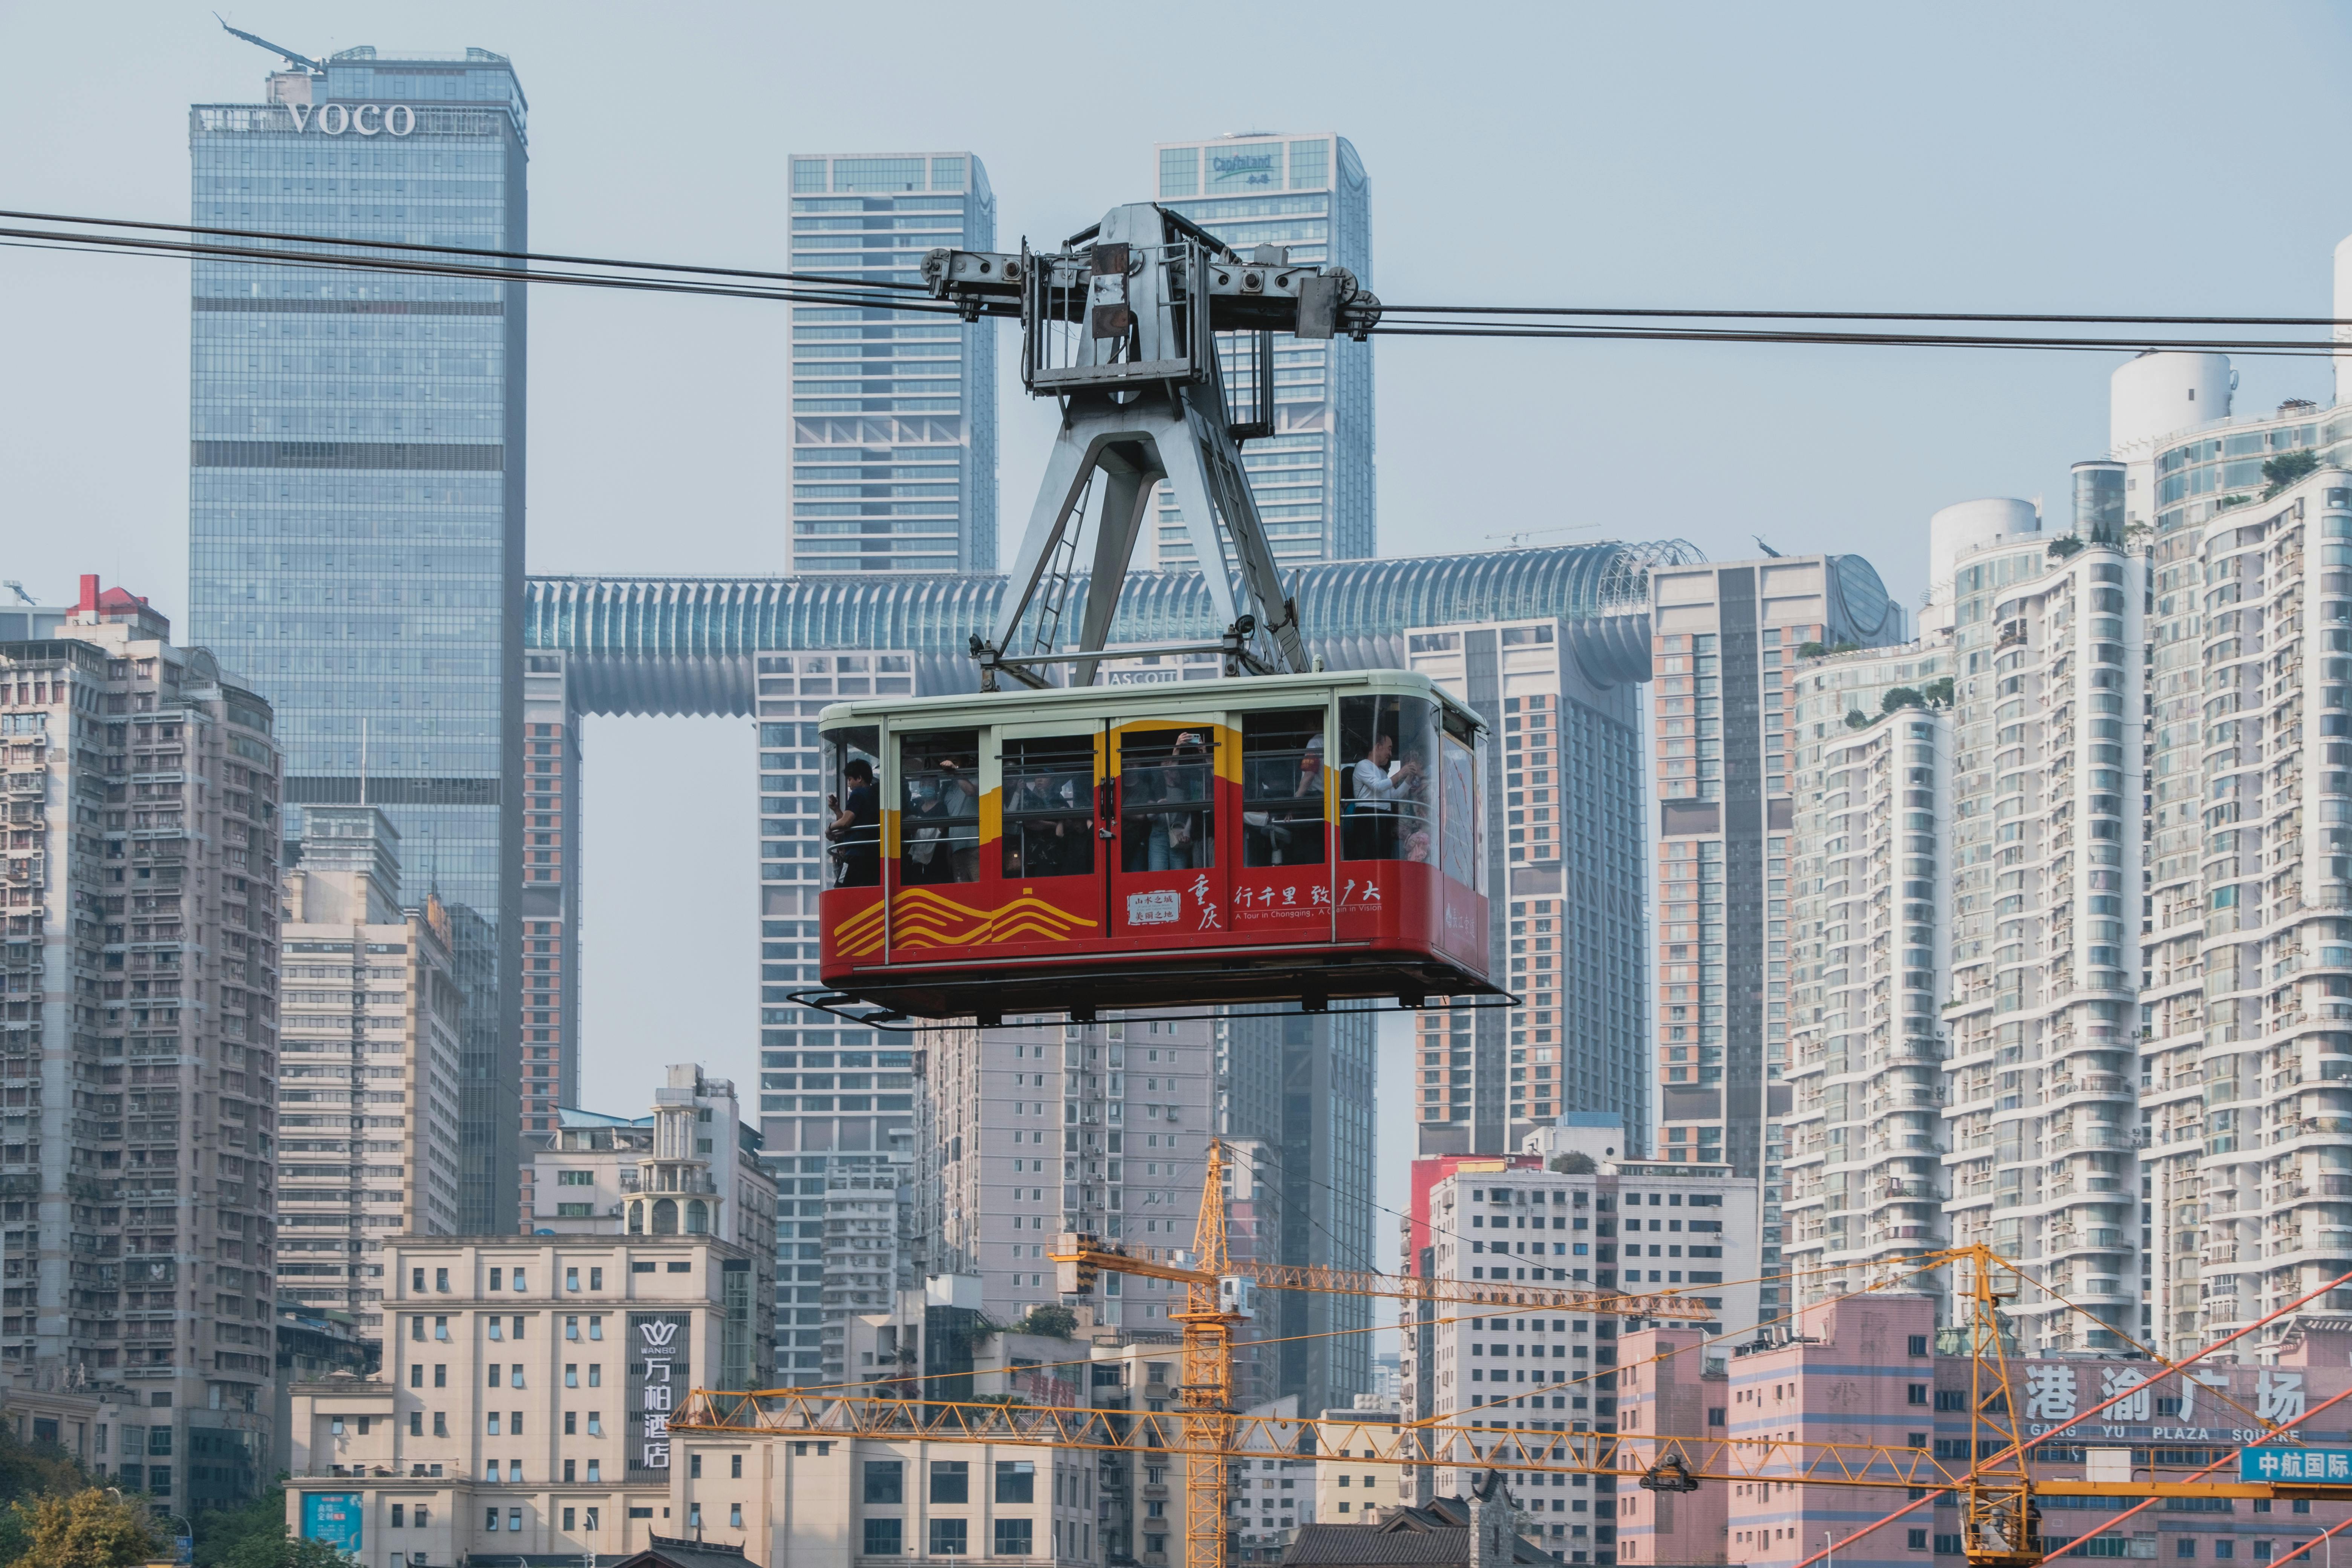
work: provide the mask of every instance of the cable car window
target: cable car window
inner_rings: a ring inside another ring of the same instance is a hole
[[[1244,862],[1244,867],[1319,864],[1325,859],[1325,710],[1314,709],[1250,713],[1244,715],[1242,750]]]
[[[1457,736],[1450,725],[1439,742],[1442,769],[1443,870],[1450,879],[1474,889],[1478,887],[1477,801],[1475,753],[1472,746]]]
[[[1003,855],[1003,874],[1008,878],[1036,878],[1091,873],[1094,868],[1095,736],[1082,735],[1007,740],[1003,756],[1002,794]]]
[[[901,816],[899,826],[901,885],[976,882],[979,877],[979,828],[978,731],[964,730],[911,734],[900,737]]]
[[[829,885],[839,887],[871,887],[879,885],[880,804],[878,726],[858,726],[828,731],[823,737],[828,808],[832,815],[826,830],[831,861]]]
[[[1386,696],[1341,699],[1341,804],[1343,856],[1349,859],[1392,859],[1428,862],[1434,857],[1429,801],[1437,724],[1436,704],[1422,699]]]
[[[1125,731],[1121,738],[1120,811],[1122,870],[1132,872],[1209,868],[1213,865],[1213,759],[1206,726],[1197,729]]]

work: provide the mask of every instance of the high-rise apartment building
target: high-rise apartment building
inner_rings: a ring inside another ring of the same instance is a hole
[[[281,764],[271,709],[201,649],[173,645],[168,622],[139,598],[85,576],[78,606],[43,640],[0,643],[0,801],[9,841],[0,858],[0,1368],[17,1377],[109,1390],[144,1417],[141,1485],[184,1513],[253,1495],[270,1456],[279,930],[276,906]]]
[[[1639,697],[1633,681],[1599,676],[1576,656],[1559,622],[1548,619],[1422,627],[1406,633],[1407,661],[1475,710],[1488,725],[1486,833],[1483,852],[1496,973],[1525,1005],[1510,1009],[1430,1010],[1417,1023],[1413,1079],[1420,1153],[1512,1152],[1530,1131],[1569,1112],[1614,1113],[1635,1149],[1645,1145],[1651,1124],[1645,1015],[1643,791]]]
[[[2290,409],[2274,420],[2240,421],[2161,450],[2150,599],[2148,837],[2138,1048],[2143,1294],[2153,1344],[2168,1353],[2221,1336],[2352,1268],[2352,420]],[[2231,472],[2232,453],[2326,448],[2320,467],[2284,487]],[[2209,501],[2189,487],[2202,468],[2219,472]],[[2263,1331],[2268,1345],[2289,1330],[2284,1322]]]
[[[1878,645],[1901,640],[1904,616],[1868,563],[1859,556],[1812,555],[1654,570],[1650,580],[1656,669],[1653,697],[1660,815],[1657,940],[1659,1157],[1727,1165],[1740,1177],[1759,1182],[1767,1272],[1780,1262],[1781,1175],[1780,1119],[1788,1110],[1788,898],[1793,813],[1790,780],[1791,682],[1800,651],[1809,644]],[[1780,1304],[1780,1286],[1768,1282],[1759,1294],[1759,1310],[1769,1318]]]
[[[190,616],[194,638],[272,693],[287,758],[288,831],[299,837],[305,805],[377,805],[400,830],[407,885],[447,905],[465,1006],[461,1226],[471,1234],[512,1228],[517,1210],[519,931],[511,903],[520,868],[526,289],[520,284],[202,258],[192,265]],[[510,63],[489,51],[392,56],[363,46],[270,78],[268,102],[192,109],[192,222],[199,226],[511,251],[528,248],[526,102]]]
[[[313,806],[307,811],[299,859],[284,875],[281,949],[278,1298],[310,1309],[345,1311],[362,1338],[382,1342],[384,1242],[390,1235],[453,1235],[458,1214],[462,997],[455,977],[447,912],[428,897],[421,908],[402,908],[398,833],[373,806]]]
[[[1216,1066],[1213,1021],[1195,1019],[978,1030],[949,1027],[924,1031],[917,1149],[915,1233],[927,1247],[923,1272],[979,1277],[986,1315],[1006,1323],[1060,1299],[1049,1251],[1057,1232],[1085,1232],[1160,1258],[1192,1246],[1204,1173]],[[1162,1281],[1105,1275],[1096,1321],[1143,1331],[1178,1331],[1168,1312],[1182,1308],[1183,1291]]]
[[[568,700],[563,655],[525,654],[525,735],[521,744],[525,846],[520,852],[521,882],[515,906],[520,927],[522,1005],[519,1089],[525,1133],[546,1131],[562,1108],[580,1103],[579,902],[582,888],[578,824],[583,756],[578,715]],[[519,1206],[524,1215],[531,1211],[534,1195],[524,1190]],[[530,1167],[519,1173],[527,1184]]]
[[[1801,1305],[1880,1281],[1874,1266],[1947,1244],[1942,1005],[1948,994],[1953,751],[1949,646],[1907,646],[1801,660],[1792,691],[1797,745],[1789,774],[1794,812],[1789,913],[1790,1055],[1783,1073],[1792,1096],[1784,1128],[1783,1255]],[[1941,1276],[1911,1281],[1910,1289],[1941,1289]]]
[[[1378,1026],[1370,1014],[1339,1012],[1323,1016],[1229,1015],[1213,1025],[1214,1125],[1236,1150],[1229,1191],[1235,1203],[1231,1247],[1265,1261],[1346,1269],[1375,1268],[1372,1194],[1377,1182],[1373,1130]],[[1236,1358],[1245,1370],[1237,1395],[1253,1404],[1294,1397],[1310,1410],[1343,1402],[1370,1388],[1370,1334],[1375,1304],[1368,1298],[1287,1291],[1260,1297],[1259,1314]]]
[[[793,305],[790,567],[796,574],[991,573],[996,569],[996,323],[867,306]],[[875,285],[917,284],[923,253],[938,247],[987,251],[994,247],[995,202],[982,164],[968,152],[905,154],[791,154],[792,268]]]
[[[1273,430],[1246,443],[1242,457],[1276,560],[1286,567],[1315,561],[1367,558],[1376,553],[1374,390],[1371,347],[1344,339],[1309,342],[1279,333],[1272,340]],[[1282,247],[1289,262],[1345,267],[1368,289],[1372,284],[1370,191],[1361,162],[1346,138],[1328,133],[1296,136],[1255,133],[1157,146],[1156,190],[1161,205],[1186,216],[1245,256],[1266,245]],[[1163,569],[1198,570],[1198,562],[1172,497],[1163,484],[1155,507],[1151,538],[1154,558]],[[1255,399],[1257,374],[1254,336],[1228,333],[1220,350],[1227,396],[1238,407]]]

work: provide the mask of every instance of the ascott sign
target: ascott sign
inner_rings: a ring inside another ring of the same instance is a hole
[[[332,102],[318,107],[303,104],[288,104],[299,134],[315,124],[320,133],[333,136],[354,132],[364,137],[385,133],[400,138],[413,133],[417,117],[412,106],[401,104],[388,106],[368,103],[353,106]]]

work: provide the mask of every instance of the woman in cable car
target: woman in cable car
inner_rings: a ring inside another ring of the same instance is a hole
[[[917,1017],[1092,1015],[1096,1009],[1288,1002],[1320,1010],[1334,1000],[1491,994],[1478,786],[1478,719],[1417,674],[1375,671],[1236,679],[1158,688],[1120,687],[835,704],[819,721],[835,802],[822,926],[823,977],[835,992]]]

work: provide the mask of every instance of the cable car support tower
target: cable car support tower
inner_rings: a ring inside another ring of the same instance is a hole
[[[1165,479],[1178,501],[1223,634],[1215,643],[1153,646],[1143,652],[1219,654],[1226,674],[1305,673],[1309,667],[1297,604],[1285,589],[1240,458],[1240,442],[1274,431],[1274,334],[1363,340],[1381,317],[1379,302],[1346,268],[1289,264],[1282,247],[1259,247],[1246,258],[1185,217],[1152,203],[1120,205],[1055,253],[934,250],[924,258],[921,276],[934,297],[959,304],[967,320],[1017,315],[1022,324],[1022,380],[1032,395],[1059,400],[1063,420],[991,635],[971,638],[984,692],[1006,680],[1042,689],[1050,668],[1068,667],[1070,685],[1092,685],[1156,484]],[[1055,649],[1076,565],[1079,530],[1097,479],[1103,488],[1083,615],[1074,653]],[[1221,364],[1219,334],[1241,334],[1238,357],[1248,367],[1245,409],[1231,406]],[[1236,569],[1247,607],[1235,595]]]

